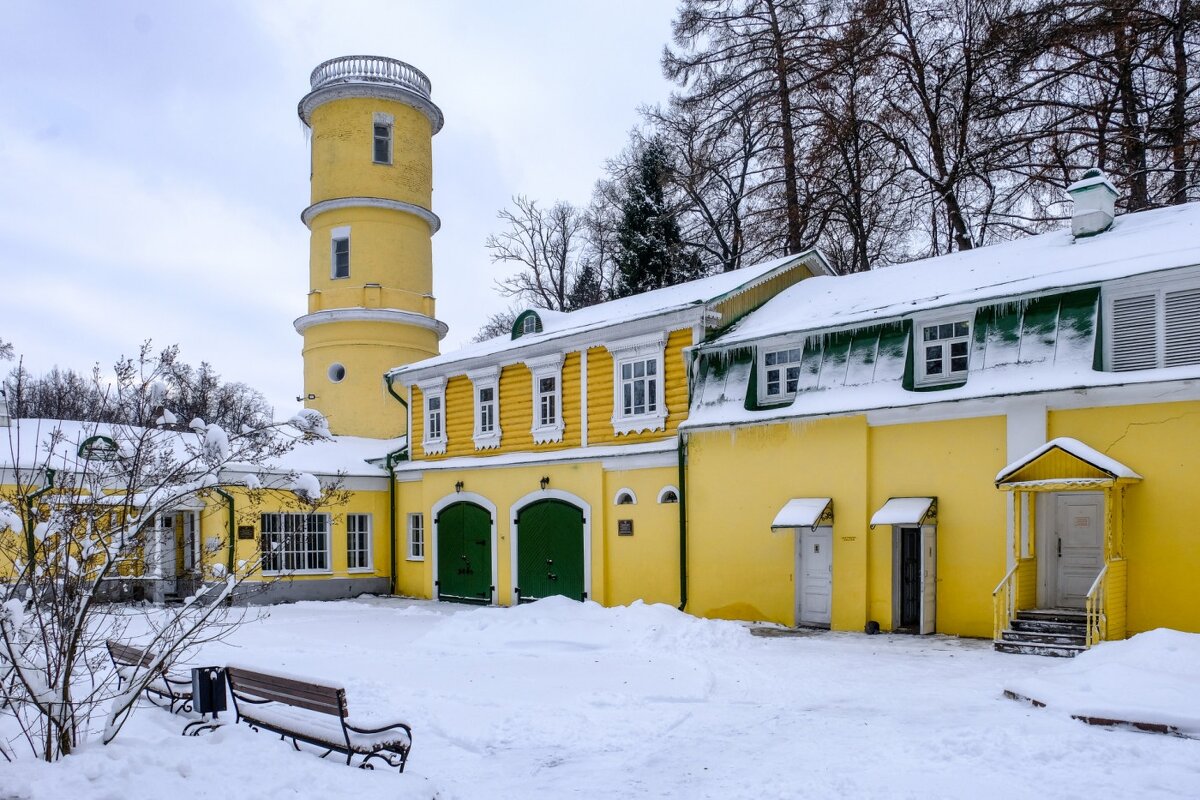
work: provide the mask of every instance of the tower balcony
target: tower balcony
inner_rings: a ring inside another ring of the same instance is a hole
[[[389,57],[365,55],[352,55],[330,59],[317,66],[310,75],[310,91],[300,102],[298,109],[301,119],[310,127],[312,110],[324,103],[347,97],[371,97],[387,99],[406,104],[418,110],[430,120],[432,133],[436,134],[443,125],[443,113],[431,100],[431,81],[423,72],[409,64]]]
[[[374,83],[394,85],[408,90],[426,99],[431,99],[431,84],[429,78],[417,68],[396,59],[381,56],[354,55],[339,57],[325,61],[314,69],[310,77],[310,89],[314,91],[329,85],[347,83]]]

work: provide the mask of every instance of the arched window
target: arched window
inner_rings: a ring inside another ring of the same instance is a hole
[[[616,494],[614,500],[614,505],[628,505],[637,504],[637,499],[636,494],[630,488],[621,488]]]
[[[668,484],[660,490],[657,500],[659,504],[670,503],[679,503],[679,493],[677,488]]]

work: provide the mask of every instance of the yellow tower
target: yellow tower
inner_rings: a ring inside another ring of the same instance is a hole
[[[405,411],[387,392],[383,376],[388,369],[435,355],[447,327],[436,319],[432,289],[432,237],[441,223],[431,210],[432,176],[431,138],[443,125],[442,112],[431,100],[429,79],[419,70],[395,59],[373,56],[347,56],[323,62],[311,74],[311,91],[299,102],[298,114],[311,131],[311,203],[301,216],[310,231],[310,288],[307,313],[293,323],[303,338],[305,404],[324,413],[334,433],[381,438],[406,433]]]

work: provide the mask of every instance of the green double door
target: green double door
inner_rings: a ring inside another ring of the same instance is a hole
[[[584,571],[583,514],[581,509],[560,500],[543,500],[524,507],[519,512],[516,519],[518,533],[517,576],[518,601],[527,601],[554,595],[561,595],[578,600],[587,600]]]
[[[461,602],[491,603],[493,591],[492,564],[492,521],[490,513],[480,506],[467,502],[459,502],[443,508],[436,517],[438,566],[437,571],[437,599]]]

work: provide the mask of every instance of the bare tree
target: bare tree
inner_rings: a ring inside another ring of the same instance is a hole
[[[69,754],[87,740],[113,741],[134,709],[138,696],[159,670],[196,644],[224,634],[240,617],[225,603],[245,580],[258,572],[264,553],[241,563],[232,558],[233,530],[206,542],[202,578],[180,607],[114,605],[109,602],[118,586],[153,577],[164,547],[159,517],[198,496],[237,489],[256,501],[266,493],[278,495],[278,503],[304,511],[345,500],[338,484],[323,488],[314,476],[300,475],[273,466],[274,460],[307,438],[329,438],[327,424],[317,412],[306,410],[288,423],[227,432],[219,425],[193,420],[187,434],[168,429],[177,418],[159,402],[169,367],[145,352],[119,369],[104,401],[127,415],[159,414],[155,427],[13,419],[8,426],[8,456],[4,471],[15,477],[0,493],[0,691],[0,714],[15,718],[29,752],[48,762]],[[137,631],[156,659],[118,681],[106,664],[104,640],[121,637],[127,628]],[[229,550],[228,560],[215,557]]]
[[[523,196],[513,198],[515,209],[503,209],[497,216],[509,226],[506,231],[488,236],[486,243],[493,262],[518,266],[518,272],[497,282],[501,293],[550,310],[567,310],[569,296],[579,265],[580,250],[583,244],[583,215],[567,202],[557,202],[548,209],[539,208],[536,201]]]

